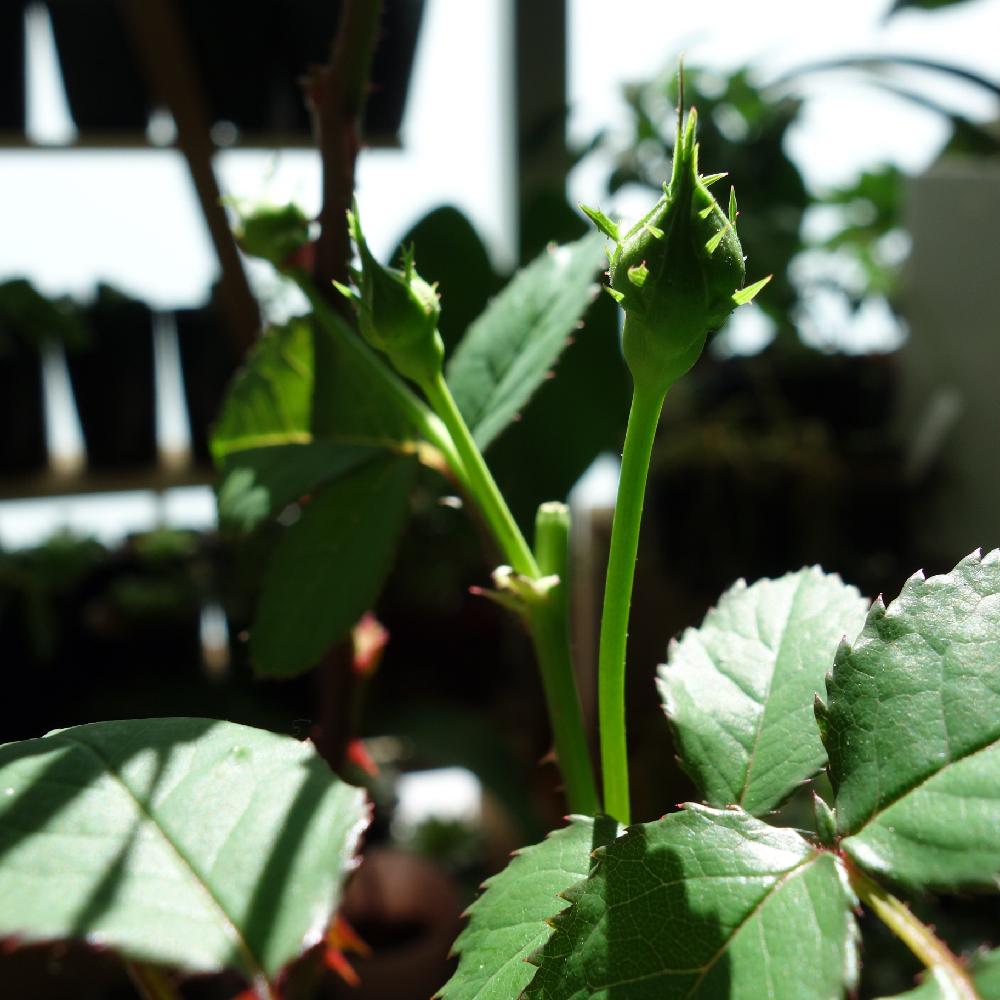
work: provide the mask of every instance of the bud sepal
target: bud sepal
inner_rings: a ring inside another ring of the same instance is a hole
[[[404,251],[402,270],[380,265],[371,252],[363,236],[356,205],[348,214],[348,226],[360,258],[361,270],[350,270],[356,290],[335,282],[335,287],[356,305],[360,332],[370,345],[386,355],[399,373],[421,385],[435,378],[442,370],[444,345],[437,327],[440,310],[440,300],[435,286],[425,281],[416,271],[412,247]]]
[[[685,118],[680,114],[671,178],[654,207],[625,233],[600,211],[580,206],[601,232],[616,242],[610,258],[608,291],[624,309],[623,351],[634,380],[662,393],[693,365],[703,350],[708,334],[718,328],[736,307],[751,300],[769,279],[744,288],[745,261],[735,225],[737,213],[735,193],[731,188],[727,212],[707,189],[726,174],[703,176],[698,173],[697,114],[693,107]]]

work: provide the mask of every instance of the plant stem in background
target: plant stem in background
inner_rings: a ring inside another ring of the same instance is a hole
[[[131,961],[126,961],[125,966],[129,977],[140,996],[145,1000],[182,1000],[181,994],[170,975],[161,967],[141,962]]]
[[[333,293],[331,281],[347,282],[351,250],[346,218],[355,190],[355,166],[360,143],[360,123],[367,92],[371,62],[382,10],[382,0],[346,0],[342,7],[329,65],[311,70],[303,84],[312,110],[313,126],[323,168],[323,202],[319,217],[321,231],[315,247],[314,280],[321,293],[346,314],[347,306]]]
[[[617,498],[614,515],[599,644],[599,723],[605,811],[625,826],[630,822],[630,810],[625,713],[625,664],[629,614],[645,490],[652,447],[665,393],[638,382],[635,386],[625,439]]]
[[[582,712],[572,664],[569,641],[569,511],[564,503],[545,503],[540,506],[536,520],[535,553],[541,573],[547,577],[558,577],[558,583],[546,590],[543,597],[527,611],[531,632],[534,639],[559,766],[565,783],[570,812],[594,816],[601,809],[582,718]]]
[[[960,960],[941,939],[936,936],[931,928],[919,920],[903,902],[888,892],[863,872],[848,862],[847,867],[850,884],[856,894],[935,976],[943,988],[947,987],[948,995],[956,1000],[980,1000],[979,995],[966,969]]]
[[[460,412],[442,373],[438,371],[436,375],[423,380],[421,387],[432,407],[447,428],[461,461],[469,489],[476,500],[505,558],[516,573],[533,580],[540,576],[538,565],[492,476]]]

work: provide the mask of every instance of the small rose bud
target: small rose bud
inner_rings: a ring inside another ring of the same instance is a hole
[[[708,333],[718,328],[737,306],[751,300],[769,279],[744,288],[745,273],[744,256],[735,228],[736,210],[735,196],[731,189],[728,212],[724,212],[708,188],[725,175],[704,177],[698,174],[698,147],[695,141],[697,114],[692,107],[685,121],[679,119],[671,179],[658,203],[625,234],[601,212],[581,206],[598,228],[617,243],[610,255],[609,292],[624,307],[623,352],[634,380],[664,393],[701,355]]]
[[[373,256],[363,235],[356,207],[348,215],[349,226],[361,260],[361,271],[351,271],[357,292],[337,283],[337,288],[357,305],[359,327],[363,336],[373,347],[387,355],[395,368],[403,375],[420,384],[437,375],[441,370],[444,354],[444,345],[437,328],[441,302],[435,288],[420,277],[415,270],[412,250],[405,251],[402,270],[383,266]]]
[[[294,203],[281,206],[261,206],[242,214],[236,234],[238,244],[245,253],[267,260],[280,270],[294,267],[302,252],[310,243],[310,221]]]

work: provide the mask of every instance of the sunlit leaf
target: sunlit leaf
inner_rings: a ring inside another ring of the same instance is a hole
[[[597,232],[565,246],[552,247],[516,275],[470,327],[447,366],[447,380],[458,405],[480,448],[484,448],[512,421],[545,380],[584,312],[597,294],[596,276],[606,263],[604,237]]]
[[[910,886],[924,888],[996,888],[1000,881],[1000,553],[996,549],[983,557],[977,552],[964,559],[951,573],[926,579],[920,573],[908,580],[898,598],[887,607],[876,602],[858,639],[840,650],[828,685],[827,705],[817,707],[829,758],[841,846],[859,865]]]
[[[233,968],[259,983],[272,979],[282,966],[318,940],[336,908],[343,879],[353,865],[360,834],[368,822],[364,793],[338,780],[309,744],[244,726],[199,719],[150,719],[84,725],[0,748],[0,936],[26,941],[77,938],[119,951],[128,958],[201,972]]]
[[[833,854],[816,850],[792,830],[772,828],[742,811],[689,806],[658,821],[636,826],[600,852],[591,875],[564,894],[571,905],[553,920],[555,932],[532,960],[540,966],[525,995],[533,1000],[581,1000],[587,998],[642,1000],[760,1000],[825,1000],[843,995],[855,979],[855,933],[851,897]]]
[[[668,663],[660,668],[659,687],[683,764],[711,805],[737,804],[756,816],[772,808],[823,766],[826,757],[813,714],[814,695],[822,689],[840,640],[854,637],[863,625],[868,604],[856,589],[814,567],[773,580],[762,580],[749,587],[741,581],[727,592],[698,629],[690,629],[670,648]]]

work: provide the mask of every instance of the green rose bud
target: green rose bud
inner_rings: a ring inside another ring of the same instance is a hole
[[[364,338],[376,349],[386,354],[397,371],[421,385],[441,371],[444,354],[444,345],[437,328],[440,311],[440,300],[435,288],[420,277],[415,270],[412,248],[405,251],[402,270],[381,266],[371,253],[362,232],[356,207],[348,216],[349,225],[361,262],[361,271],[351,271],[357,292],[337,283],[338,289],[357,304],[359,328]]]
[[[293,266],[297,263],[302,251],[310,245],[310,221],[294,203],[282,206],[261,206],[242,212],[236,235],[240,248],[247,254],[267,260],[280,270]]]
[[[769,279],[744,288],[745,273],[744,256],[735,228],[736,212],[735,194],[731,189],[728,209],[725,213],[708,188],[725,174],[703,177],[698,173],[698,146],[695,141],[697,114],[692,107],[685,122],[680,115],[671,178],[657,204],[622,237],[617,226],[598,211],[581,206],[597,227],[617,243],[610,255],[609,292],[624,308],[623,353],[635,381],[664,393],[701,355],[708,333],[718,328],[737,306],[751,300]]]

